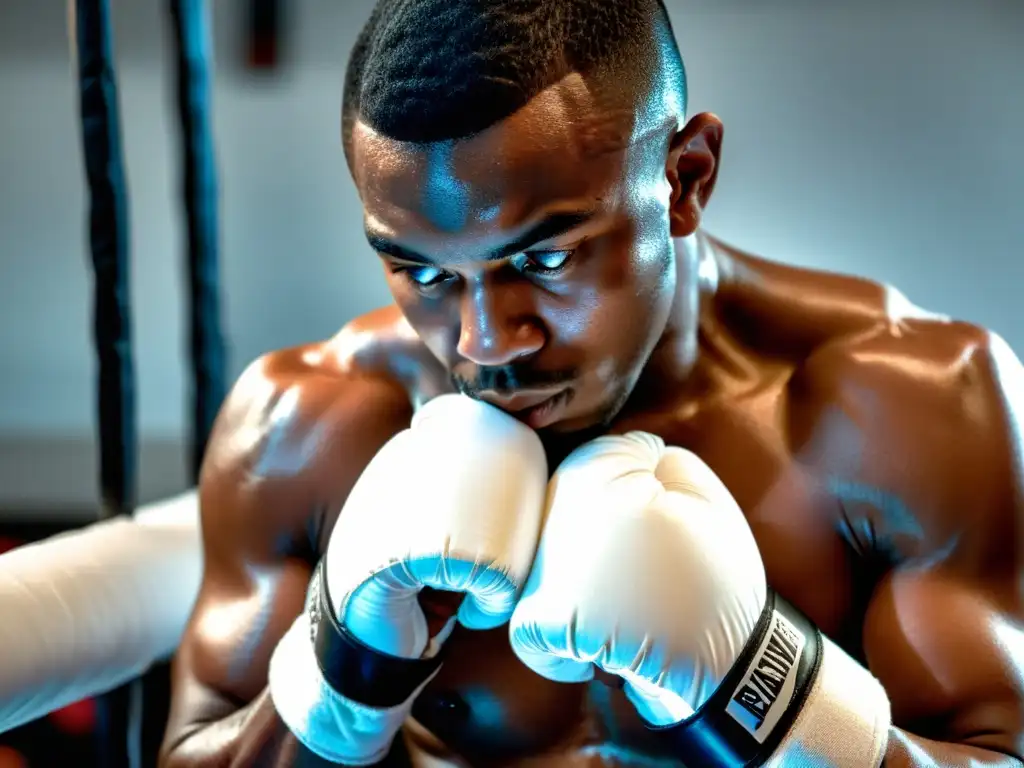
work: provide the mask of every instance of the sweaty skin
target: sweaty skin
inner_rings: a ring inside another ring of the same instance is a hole
[[[266,693],[268,657],[303,604],[307,583],[352,484],[385,441],[408,425],[415,406],[456,386],[513,408],[483,371],[528,361],[527,370],[570,381],[575,394],[540,431],[554,462],[593,433],[644,430],[698,453],[726,483],[745,512],[764,559],[769,584],[878,677],[891,697],[893,720],[885,766],[1017,766],[1024,749],[1024,368],[1002,340],[984,329],[923,312],[893,289],[868,281],[776,264],[735,250],[702,231],[698,223],[715,181],[722,125],[712,115],[697,115],[671,141],[649,178],[638,170],[656,151],[591,120],[587,135],[551,127],[551,104],[541,100],[516,117],[445,155],[391,144],[364,128],[356,140],[354,175],[396,304],[354,320],[329,341],[268,354],[248,367],[226,402],[211,441],[200,486],[206,568],[199,599],[175,663],[172,711],[161,766],[323,766],[286,732]],[[510,652],[506,631],[472,632],[459,628],[443,669],[422,694],[389,762],[401,766],[675,766],[657,747],[613,679],[566,686],[535,677]],[[510,257],[486,260],[544,213],[583,207],[596,212],[585,222],[529,251],[548,273]],[[457,191],[458,210],[439,217],[431,185]],[[428,613],[440,623],[453,607],[431,594]]]

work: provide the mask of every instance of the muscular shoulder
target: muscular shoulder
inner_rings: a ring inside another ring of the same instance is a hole
[[[712,241],[720,273],[715,302],[729,319],[731,330],[748,346],[760,355],[782,362],[799,362],[821,349],[846,340],[873,333],[880,327],[907,321],[912,318],[939,320],[944,319],[913,305],[895,288],[863,277],[812,269],[770,261],[741,252],[718,241]]]
[[[888,692],[895,724],[935,741],[961,744],[1018,755],[1022,746],[1021,715],[1024,698],[1015,649],[1020,646],[1024,577],[1024,543],[1020,535],[1024,521],[1024,367],[999,336],[969,324],[915,317],[903,319],[854,338],[834,342],[812,355],[800,375],[805,414],[810,424],[802,448],[807,460],[822,469],[843,516],[839,526],[855,549],[866,550],[891,567],[873,588],[862,619],[862,649],[869,666]]]
[[[1019,360],[1000,337],[982,328],[928,314],[905,303],[856,333],[833,338],[812,352],[797,372],[792,385],[792,437],[797,455],[820,471],[848,514],[863,523],[874,543],[901,557],[928,557],[960,551],[981,558],[1016,540],[1011,533],[1020,522],[1024,473],[1022,466],[1022,429],[1024,422],[1024,374]]]
[[[316,551],[353,484],[371,458],[388,439],[408,424],[411,414],[409,391],[391,372],[388,347],[395,344],[393,328],[384,317],[366,316],[356,319],[329,341],[270,352],[251,363],[235,383],[218,417],[204,463],[200,486],[204,530],[208,547],[222,547],[249,560],[274,559],[309,548]]]

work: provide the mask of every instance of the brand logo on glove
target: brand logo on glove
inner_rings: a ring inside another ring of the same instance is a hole
[[[760,743],[765,741],[792,700],[796,685],[797,662],[800,658],[806,644],[806,638],[776,610],[770,628],[759,648],[746,674],[734,692],[726,709],[727,713]]]
[[[318,566],[314,571],[307,590],[306,605],[306,611],[309,617],[311,639],[315,645],[318,626],[322,618],[320,594],[321,584],[321,570]]]

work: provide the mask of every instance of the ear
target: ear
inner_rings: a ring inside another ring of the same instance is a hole
[[[718,174],[723,133],[723,125],[718,117],[710,113],[702,113],[692,118],[681,131],[674,136],[671,143],[666,164],[666,175],[671,187],[670,218],[671,235],[676,238],[686,237],[692,234],[699,228],[704,210],[712,194]]]

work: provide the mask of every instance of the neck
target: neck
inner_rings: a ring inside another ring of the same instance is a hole
[[[706,383],[700,373],[705,338],[701,328],[710,316],[720,278],[720,265],[713,245],[705,234],[699,231],[693,235],[673,241],[676,265],[676,292],[662,336],[656,346],[630,399],[646,410],[667,400],[675,402],[699,399]]]

